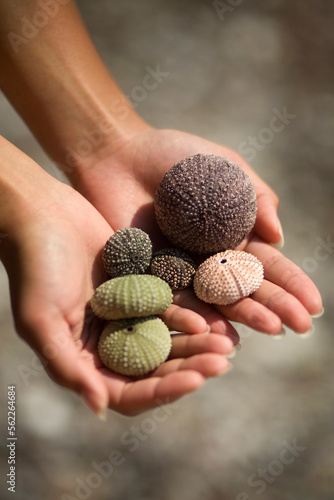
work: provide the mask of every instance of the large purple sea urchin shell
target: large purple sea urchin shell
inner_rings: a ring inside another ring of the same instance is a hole
[[[155,208],[157,221],[163,233],[175,246],[194,253],[203,254],[214,253],[234,248],[247,236],[254,226],[257,209],[255,189],[250,179],[240,167],[227,159],[212,155],[198,154],[180,161],[171,167],[166,173],[158,187],[155,199]]]

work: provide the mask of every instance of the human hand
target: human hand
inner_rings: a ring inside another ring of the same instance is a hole
[[[198,153],[208,153],[226,157],[239,164],[246,172],[253,182],[257,194],[258,212],[255,226],[251,235],[238,247],[256,255],[264,264],[265,280],[259,290],[249,298],[243,299],[234,305],[219,307],[203,306],[192,292],[180,292],[174,297],[174,302],[202,314],[213,332],[222,332],[221,321],[225,318],[243,323],[262,332],[276,334],[280,332],[284,323],[298,333],[306,332],[311,326],[310,314],[316,314],[321,308],[321,298],[314,284],[300,269],[276,250],[270,243],[278,243],[281,238],[281,229],[277,214],[278,200],[273,191],[260,179],[237,153],[229,149],[196,136],[173,130],[155,130],[144,126],[142,131],[125,140],[114,143],[111,151],[105,148],[96,155],[88,159],[88,164],[80,170],[80,175],[73,175],[74,185],[90,201],[115,229],[130,226],[139,227],[149,233],[157,247],[166,244],[156,223],[153,204],[155,191],[165,172],[176,162],[185,157]]]
[[[92,314],[89,304],[93,291],[107,277],[104,273],[101,256],[103,246],[113,231],[101,215],[77,192],[47,175],[33,162],[8,143],[2,153],[2,161],[6,169],[6,182],[0,182],[1,195],[7,200],[2,213],[11,214],[8,222],[4,216],[0,218],[1,228],[9,234],[0,247],[1,256],[9,277],[13,313],[18,333],[37,353],[50,377],[61,385],[75,391],[83,397],[95,412],[102,413],[107,406],[123,414],[133,414],[178,398],[202,385],[206,378],[228,371],[229,364],[225,356],[233,350],[233,342],[225,336],[204,334],[207,324],[197,313],[186,314],[184,309],[174,305],[162,316],[169,328],[198,334],[173,336],[173,344],[170,358],[145,379],[135,380],[115,374],[103,367],[97,354],[97,344],[103,323]],[[8,182],[19,185],[20,194],[11,195],[14,188],[7,190]],[[15,183],[9,177],[11,171],[15,174]],[[25,193],[22,200],[21,191]]]

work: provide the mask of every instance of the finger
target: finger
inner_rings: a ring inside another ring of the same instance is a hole
[[[211,353],[195,355],[185,359],[181,358],[172,359],[167,361],[158,367],[159,368],[155,371],[155,375],[164,376],[172,372],[187,370],[195,370],[203,375],[205,378],[217,376],[228,371],[231,366],[227,358],[217,354]]]
[[[169,329],[182,332],[187,332],[195,334],[205,333],[208,329],[208,324],[202,316],[191,310],[174,304],[172,304],[165,312],[160,315],[161,319],[165,322]]]
[[[134,415],[152,408],[159,407],[165,404],[170,403],[187,394],[196,390],[203,385],[205,381],[205,377],[195,370],[170,371],[163,377],[155,376],[135,381],[131,381],[120,376],[114,376],[109,370],[102,370],[105,376],[110,395],[110,402],[109,407],[125,415]]]
[[[210,333],[215,333],[228,336],[236,346],[239,341],[239,335],[235,329],[220,312],[216,310],[213,306],[198,299],[193,290],[189,288],[189,289],[174,292],[174,304],[181,306],[187,311],[188,310],[196,312],[200,317],[204,318],[206,325],[210,327]],[[182,331],[192,332],[192,330],[175,330]]]
[[[268,186],[261,186],[257,191],[257,214],[254,229],[257,234],[267,242],[276,244],[280,248],[282,248],[284,244],[283,230],[277,214],[278,203],[278,199],[274,192],[272,192]]]
[[[254,300],[262,304],[275,313],[282,321],[286,325],[297,333],[303,333],[310,330],[312,323],[311,318],[308,312],[298,299],[280,287],[268,281],[264,280],[260,287],[252,296]]]
[[[279,199],[273,190],[260,178],[240,155],[234,151],[230,150],[229,158],[243,168],[243,169],[252,181],[256,192],[257,200],[257,215],[254,228],[257,234],[266,241],[272,243],[280,243],[283,239],[282,228],[277,213],[279,203]]]
[[[284,289],[292,295],[296,297],[311,315],[319,313],[322,308],[322,302],[320,294],[313,282],[300,268],[284,256],[277,250],[271,246],[260,240],[255,238],[248,245],[247,250],[258,258],[263,264],[265,278]]]
[[[176,335],[172,335],[172,350],[169,358],[184,358],[203,353],[214,353],[224,355],[230,354],[234,348],[233,342],[226,336],[220,336],[222,335],[203,333],[205,334],[191,335],[186,335],[180,334]]]
[[[265,306],[249,297],[242,299],[235,303],[225,306],[216,306],[219,311],[226,316],[229,320],[241,323],[251,328],[267,334],[278,334],[282,328],[282,322],[278,315],[273,312]]]

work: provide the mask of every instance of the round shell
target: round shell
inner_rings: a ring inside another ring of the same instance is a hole
[[[136,317],[142,317],[160,314],[166,310],[172,302],[172,293],[170,287],[164,281],[157,277],[149,275],[126,275],[128,276],[119,277],[105,282],[96,289],[91,300],[91,306],[94,313],[99,317],[109,320],[113,320]]]
[[[153,255],[150,269],[152,274],[166,281],[173,290],[186,288],[192,284],[193,278],[196,271],[196,265],[194,261],[184,253],[174,249],[166,249],[155,252]]]
[[[256,194],[251,180],[239,166],[227,159],[212,155],[196,154],[177,163],[167,171],[158,187],[155,198],[155,209],[157,221],[163,233],[174,246],[193,253],[204,254],[214,253],[228,249],[235,248],[250,232],[254,225],[257,211]]]
[[[98,344],[98,353],[103,364],[108,368],[118,373],[129,376],[139,376],[147,374],[156,368],[167,359],[171,348],[171,336],[167,327],[159,318],[153,317],[145,317],[109,322],[103,331]]]
[[[209,258],[200,265],[194,277],[194,289],[197,296],[202,300],[209,303],[223,305],[231,304],[255,292],[261,285],[263,278],[263,267],[261,262],[253,255],[242,251],[229,250],[214,255]]]
[[[112,278],[129,274],[143,274],[149,266],[152,255],[152,244],[148,234],[137,228],[124,228],[114,233],[106,243],[102,255],[102,257],[105,269]]]

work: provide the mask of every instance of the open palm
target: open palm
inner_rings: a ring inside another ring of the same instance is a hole
[[[2,249],[2,257],[9,276],[13,310],[18,332],[40,356],[47,371],[56,382],[83,395],[90,406],[97,412],[109,407],[126,414],[132,414],[171,401],[200,386],[208,376],[213,376],[228,370],[229,362],[222,355],[230,353],[234,347],[232,341],[226,337],[204,333],[207,325],[197,314],[184,314],[185,310],[175,305],[163,316],[169,327],[184,331],[193,330],[199,335],[185,335],[175,336],[170,359],[158,368],[150,377],[140,380],[135,380],[114,374],[103,367],[97,355],[97,342],[104,324],[91,313],[89,302],[94,289],[107,278],[102,267],[101,251],[112,230],[102,216],[78,193],[68,186],[56,185],[58,205],[49,203],[45,210],[41,210],[23,226],[14,239],[10,237]]]
[[[199,153],[208,153],[226,157],[238,163],[252,179],[257,194],[258,212],[254,232],[238,247],[255,255],[263,262],[265,271],[265,280],[258,291],[250,298],[246,298],[233,305],[221,307],[210,307],[198,301],[194,294],[189,291],[178,293],[173,302],[197,312],[205,318],[212,331],[223,333],[222,329],[226,328],[225,318],[243,323],[262,332],[278,334],[284,323],[297,332],[305,332],[311,327],[310,314],[316,314],[321,307],[321,298],[314,284],[301,270],[268,243],[280,241],[277,213],[278,199],[271,189],[258,177],[244,160],[234,151],[196,136],[173,130],[156,130],[146,127],[142,132],[115,146],[110,154],[107,149],[81,179],[76,186],[106,219],[115,230],[129,226],[139,227],[149,233],[156,247],[166,244],[155,220],[153,201],[156,189],[164,174],[174,163],[185,157]]]

